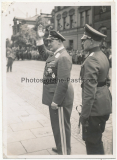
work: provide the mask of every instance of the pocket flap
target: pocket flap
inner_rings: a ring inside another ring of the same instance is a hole
[[[55,89],[57,88],[51,88],[50,87],[49,92],[55,92]]]

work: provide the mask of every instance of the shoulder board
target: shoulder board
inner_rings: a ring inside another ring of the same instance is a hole
[[[94,54],[94,52],[93,52],[88,56],[93,56]]]
[[[57,53],[55,56],[55,58],[58,58],[60,55],[60,53]]]

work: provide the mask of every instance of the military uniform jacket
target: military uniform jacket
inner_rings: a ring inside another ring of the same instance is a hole
[[[101,52],[99,48],[95,48],[89,53],[91,53],[86,59],[81,67],[81,71],[80,74],[82,82],[82,105],[83,105],[81,114],[84,118],[88,118],[90,116],[100,116],[110,114],[112,111],[112,101],[111,94],[107,86],[108,85],[105,85],[101,87],[97,87],[97,86],[100,82],[104,82],[106,81],[108,77],[109,67],[109,63],[107,58],[102,51]]]
[[[42,46],[38,46],[38,50],[40,54],[48,54],[50,55],[46,61],[46,63],[43,76],[43,90],[42,103],[49,106],[51,105],[52,101],[59,105],[59,106],[63,106],[67,104],[71,104],[73,103],[73,99],[74,95],[72,84],[70,82],[70,74],[72,67],[72,60],[71,58],[65,49],[66,48],[64,48],[56,53],[55,55],[51,52],[46,49],[44,45],[40,45]]]

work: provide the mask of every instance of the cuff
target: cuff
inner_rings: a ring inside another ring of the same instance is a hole
[[[53,104],[58,105],[58,104],[52,101]]]
[[[36,45],[39,46],[40,46],[44,44],[43,39],[40,39],[36,41]]]

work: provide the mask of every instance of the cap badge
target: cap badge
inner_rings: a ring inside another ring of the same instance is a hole
[[[47,71],[49,72],[47,73],[52,73],[52,69],[50,68],[49,67]]]

